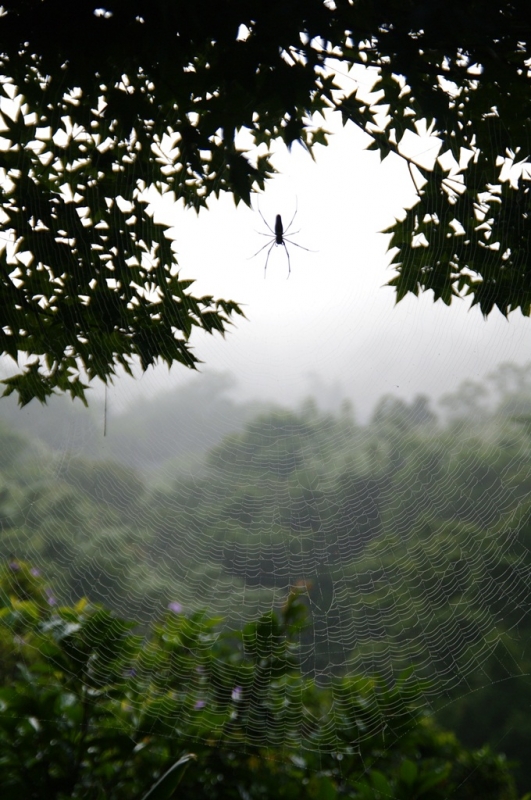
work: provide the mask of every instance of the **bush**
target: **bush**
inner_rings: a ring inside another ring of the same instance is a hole
[[[417,701],[421,688],[407,672],[391,687],[378,678],[345,677],[322,689],[299,673],[296,642],[304,625],[304,608],[297,592],[292,593],[281,610],[270,612],[240,631],[220,631],[221,620],[198,613],[187,617],[177,603],[170,603],[166,617],[146,634],[139,634],[133,624],[83,600],[71,607],[60,607],[42,577],[23,562],[10,562],[0,575],[0,776],[3,800],[75,800],[128,800],[142,797],[151,789],[149,800],[171,798],[177,789],[182,800],[296,798],[379,800],[397,798],[512,800],[516,795],[510,771],[503,757],[484,749],[473,752],[462,748],[452,734],[439,730]]]

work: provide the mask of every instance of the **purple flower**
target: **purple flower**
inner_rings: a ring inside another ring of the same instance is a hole
[[[129,668],[131,669],[127,669],[124,674],[125,677],[136,677],[136,670],[133,668]]]
[[[52,590],[49,588],[45,588],[45,592],[47,596],[47,601],[50,606],[54,606],[57,605],[57,600],[53,594]]]
[[[241,700],[242,698],[243,691],[241,686],[236,686],[232,691],[232,695],[231,693],[232,700],[237,701]]]
[[[174,613],[179,614],[183,612],[183,606],[179,603],[175,601],[168,603],[168,609]]]
[[[21,568],[19,563],[14,561],[9,563],[9,568],[13,571],[19,571]]]
[[[39,577],[41,574],[40,570],[37,568],[31,568],[30,573],[31,575],[35,577]]]
[[[206,706],[206,701],[202,700],[197,700],[194,705],[194,709],[198,710]]]

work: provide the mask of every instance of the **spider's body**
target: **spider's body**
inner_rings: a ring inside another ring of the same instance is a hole
[[[267,254],[264,272],[264,278],[266,275],[267,267],[272,248],[275,246],[283,246],[286,252],[288,263],[288,278],[291,273],[290,258],[286,243],[287,242],[311,253],[309,249],[298,244],[286,235],[290,229],[297,213],[297,207],[295,212],[285,232],[283,226],[282,219],[280,214],[276,215],[274,231],[269,225],[263,216],[259,208],[258,211],[264,223],[269,230],[271,234],[260,233],[260,235],[268,236],[271,240],[258,250],[251,258],[253,258],[261,252],[267,247],[269,247]],[[298,230],[291,235],[298,233]]]
[[[275,245],[284,245],[283,234],[283,226],[281,216],[279,213],[276,217],[275,226]]]

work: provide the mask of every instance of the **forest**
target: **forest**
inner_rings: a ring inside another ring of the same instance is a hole
[[[161,364],[194,370],[200,362],[192,333],[225,335],[244,312],[238,301],[195,292],[194,281],[181,275],[171,225],[155,217],[149,194],[154,191],[180,209],[205,209],[222,194],[248,206],[274,177],[273,148],[301,146],[311,154],[328,143],[327,114],[366,135],[367,148],[407,168],[415,199],[388,221],[390,280],[397,301],[427,292],[447,306],[467,299],[483,313],[531,315],[529,126],[531,21],[528,1],[414,0],[291,0],[287,3],[235,2],[152,0],[63,3],[59,0],[3,0],[0,10],[0,293],[3,396],[0,409],[0,785],[6,800],[169,800],[173,797],[233,800],[389,800],[513,800],[531,788],[527,765],[530,734],[530,562],[531,368],[506,364],[440,399],[383,397],[365,422],[347,401],[334,413],[310,399],[298,408],[236,402],[223,376],[144,401],[115,416],[96,403],[83,410],[90,387]],[[427,134],[438,151],[427,161],[407,146]],[[349,258],[362,258],[347,232],[341,242]],[[338,77],[346,72],[354,82],[345,91]],[[286,247],[280,223],[274,241]]]
[[[380,686],[408,696],[367,703],[375,729],[393,725],[392,703],[429,714],[430,724],[453,732],[467,752],[501,752],[509,759],[521,793],[530,789],[526,760],[531,728],[527,711],[531,702],[530,592],[531,574],[531,368],[504,363],[481,382],[468,381],[436,402],[422,395],[407,401],[389,395],[381,399],[367,422],[357,422],[354,407],[346,400],[336,414],[322,409],[310,398],[296,409],[233,401],[229,377],[217,375],[137,404],[109,420],[107,437],[102,434],[101,408],[82,409],[63,397],[52,401],[44,414],[32,404],[20,411],[8,400],[0,406],[1,486],[0,490],[1,550],[8,582],[20,577],[22,588],[3,593],[33,608],[32,637],[37,619],[56,614],[56,625],[79,627],[86,597],[108,620],[131,620],[120,633],[126,652],[156,631],[141,669],[144,681],[155,680],[166,637],[159,625],[192,625],[196,650],[186,656],[212,684],[208,691],[224,691],[230,699],[256,690],[256,681],[241,666],[249,654],[242,645],[266,625],[270,647],[274,625],[282,657],[280,671],[298,699],[306,692],[351,693],[357,703]],[[308,769],[331,785],[307,796],[326,798],[353,790],[352,797],[377,797],[343,786],[329,764],[320,774],[315,760]],[[337,719],[311,735],[331,740],[342,735]],[[240,736],[256,749],[257,717]],[[294,745],[297,735],[286,719],[277,728]],[[388,745],[378,745],[389,757],[397,744],[390,729]],[[166,672],[183,681],[179,658]],[[264,682],[275,693],[274,670]],[[388,775],[393,796],[402,796],[393,779]],[[278,696],[269,712],[281,714]],[[185,738],[202,737],[190,727]]]

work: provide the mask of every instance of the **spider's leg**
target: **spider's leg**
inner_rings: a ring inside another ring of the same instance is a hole
[[[305,247],[295,242],[290,239],[287,239],[288,243],[306,251],[309,252],[315,253],[318,252]]]
[[[273,241],[269,248],[265,264],[264,271],[264,278],[265,280],[266,276],[267,267],[270,255],[272,249],[275,245],[276,241]]]
[[[294,214],[291,220],[285,230],[284,233],[288,233],[291,226],[297,214],[298,208],[298,202],[296,198],[296,206]]]
[[[282,244],[286,252],[288,263],[288,275],[287,277],[288,279],[291,273],[290,261],[289,252],[286,245],[284,241],[282,241]]]
[[[269,241],[268,243],[264,244],[256,253],[247,259],[248,260],[250,260],[255,257],[267,247],[271,244],[270,243]]]
[[[276,235],[275,232],[270,226],[265,219],[260,209],[258,207],[258,211],[264,223],[268,229],[271,233],[271,234]],[[263,234],[266,235],[268,234]]]

